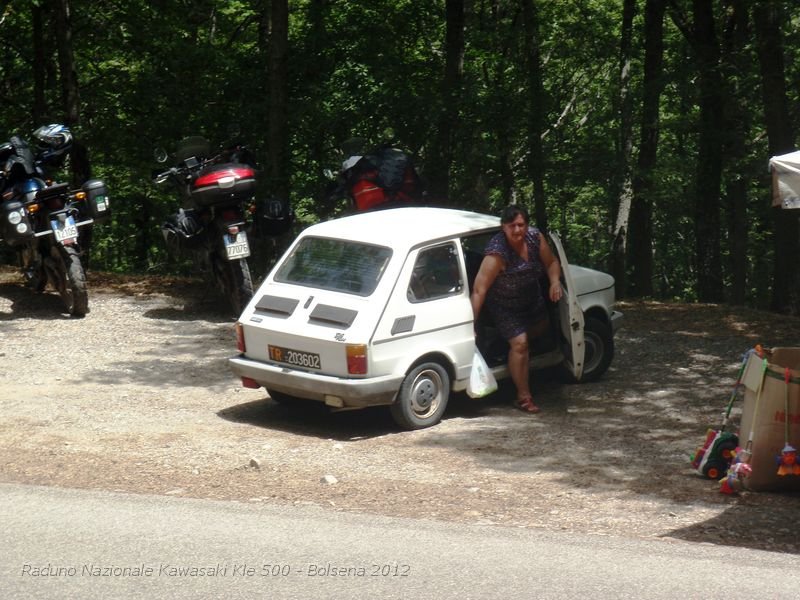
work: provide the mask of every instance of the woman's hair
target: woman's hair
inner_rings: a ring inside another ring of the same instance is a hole
[[[529,224],[529,215],[527,210],[523,207],[518,205],[512,204],[504,208],[500,218],[502,224],[512,223],[520,214],[522,216],[526,224]]]

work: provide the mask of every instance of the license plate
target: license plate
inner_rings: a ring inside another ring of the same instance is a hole
[[[50,222],[55,236],[56,241],[60,242],[75,241],[78,235],[78,229],[72,216],[68,216],[63,222],[59,219],[54,219]]]
[[[318,354],[298,351],[282,347],[268,345],[268,353],[271,360],[296,366],[308,368],[321,369],[321,362]]]
[[[240,230],[235,237],[227,234],[225,237],[225,247],[228,260],[250,257],[250,251],[246,233]]]

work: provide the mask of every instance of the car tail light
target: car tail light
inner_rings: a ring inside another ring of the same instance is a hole
[[[241,379],[243,387],[253,389],[257,389],[261,387],[255,380],[249,377],[242,376]]]
[[[235,326],[237,344],[237,348],[241,353],[245,353],[246,349],[245,338],[243,328],[241,322],[237,322]]]
[[[363,375],[367,373],[367,349],[366,345],[360,344],[347,344],[346,350],[348,375]]]

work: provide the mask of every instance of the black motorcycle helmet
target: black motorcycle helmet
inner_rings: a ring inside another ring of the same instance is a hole
[[[60,166],[71,146],[73,138],[69,128],[61,124],[49,124],[51,125],[42,126],[35,130],[33,134],[35,138],[39,141],[39,156],[42,162],[51,166]]]

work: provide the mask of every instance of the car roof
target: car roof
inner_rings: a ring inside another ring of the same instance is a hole
[[[312,225],[303,232],[303,236],[309,235],[342,238],[366,243],[392,247],[393,249],[411,248],[429,241],[450,238],[497,228],[500,224],[500,217],[462,210],[430,207],[401,207],[360,213]]]

